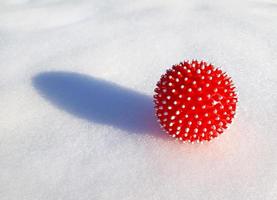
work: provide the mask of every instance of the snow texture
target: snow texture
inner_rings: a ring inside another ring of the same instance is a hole
[[[143,199],[160,200],[182,199],[197,200],[249,200],[270,200],[277,199],[277,46],[277,0],[232,1],[220,0],[150,0],[120,1],[58,0],[0,0],[0,187],[0,200],[7,200],[103,200],[139,200]],[[183,60],[192,58],[203,59],[220,67],[232,77],[237,87],[239,99],[237,114],[233,123],[225,133],[211,143],[199,144],[183,144],[171,139],[160,130],[153,113],[152,95],[156,83],[160,76],[170,66]]]

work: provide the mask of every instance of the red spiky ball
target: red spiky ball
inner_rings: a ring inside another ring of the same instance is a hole
[[[161,125],[168,134],[185,142],[196,142],[209,141],[223,132],[232,121],[235,114],[237,100],[237,96],[235,92],[235,88],[231,79],[226,73],[223,73],[221,69],[215,68],[212,64],[208,64],[203,61],[199,62],[194,60],[190,62],[185,61],[177,65],[175,65],[165,73],[157,84],[155,91],[154,100],[155,104],[156,114]]]

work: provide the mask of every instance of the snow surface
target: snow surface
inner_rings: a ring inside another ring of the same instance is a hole
[[[133,199],[147,199],[232,200],[270,200],[277,199],[277,16],[277,0],[259,1],[185,0],[96,1],[80,0],[0,0],[0,200],[63,200],[114,199],[122,200]],[[231,75],[238,89],[239,99],[237,114],[234,122],[224,134],[210,143],[193,145],[179,143],[165,136],[157,124],[153,113],[151,96],[157,81],[166,68],[185,59],[203,59],[220,67]]]

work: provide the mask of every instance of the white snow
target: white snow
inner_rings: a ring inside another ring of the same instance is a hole
[[[230,0],[185,0],[98,1],[80,0],[1,0],[0,7],[0,200],[53,200],[62,199],[66,200],[113,199],[120,200],[165,199],[215,200],[219,199],[236,200],[270,200],[277,199],[277,31],[277,0],[234,1]],[[179,143],[164,135],[157,124],[153,113],[151,96],[159,76],[170,66],[183,60],[192,58],[203,59],[220,67],[231,75],[237,87],[239,98],[237,114],[233,123],[225,133],[211,143],[191,145]]]

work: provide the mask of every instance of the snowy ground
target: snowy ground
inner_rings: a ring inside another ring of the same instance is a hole
[[[277,199],[277,20],[277,0],[258,1],[182,0],[101,1],[75,0],[0,0],[0,200],[7,200],[103,200],[151,199],[228,200],[270,200]],[[210,143],[201,145],[182,144],[165,137],[154,119],[151,98],[156,81],[166,68],[185,59],[203,59],[221,67],[231,75],[238,89],[239,103],[236,118],[228,130],[222,136]]]

